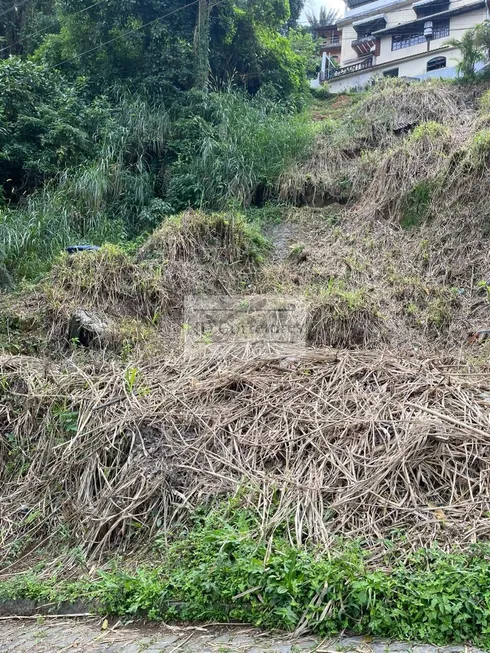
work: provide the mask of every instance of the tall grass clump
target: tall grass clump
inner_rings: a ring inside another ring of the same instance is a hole
[[[295,161],[304,157],[308,154],[313,143],[314,127],[305,114],[292,114],[279,104],[263,97],[249,98],[244,94],[235,92],[211,93],[202,110],[204,116],[195,135],[195,148],[185,156],[181,156],[173,167],[167,200],[175,207],[182,208],[189,206],[222,209],[233,202],[245,207],[253,203],[260,203],[271,194],[282,171]]]
[[[161,221],[162,215],[169,212],[166,203],[155,198],[156,179],[171,124],[165,110],[152,106],[140,99],[122,98],[118,107],[108,113],[107,107],[100,108],[100,123],[94,131],[94,137],[98,142],[98,156],[81,166],[65,170],[14,208],[4,208],[0,213],[0,266],[10,277],[35,279],[49,268],[50,262],[71,241],[92,242],[98,244],[106,240],[119,241],[134,237],[142,232],[151,230]]]
[[[173,299],[174,306],[180,305],[186,294],[200,292],[211,292],[220,294],[246,288],[259,271],[269,252],[270,244],[256,228],[246,222],[241,215],[233,212],[221,213],[208,213],[190,210],[180,215],[170,218],[158,229],[154,232],[138,252],[137,259],[140,264],[146,263],[162,270],[162,279],[169,294]]]
[[[0,268],[4,270],[7,276],[17,280],[24,279],[35,280],[47,272],[52,261],[70,241],[92,242],[99,243],[106,239],[117,240],[122,236],[121,224],[117,222],[110,222],[103,213],[95,212],[86,213],[80,210],[80,202],[72,195],[74,180],[65,179],[63,183],[57,184],[53,183],[31,196],[23,206],[16,209],[3,209],[0,213]]]

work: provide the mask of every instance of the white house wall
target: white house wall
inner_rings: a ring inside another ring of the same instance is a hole
[[[438,49],[444,46],[447,41],[452,38],[460,39],[464,31],[485,20],[485,8],[464,14],[450,17],[450,36],[432,40],[430,45],[432,50]],[[423,43],[397,50],[392,51],[392,35],[381,37],[380,53],[375,62],[377,66],[389,62],[393,62],[397,59],[407,57],[418,54],[423,54],[427,52],[427,44]],[[453,67],[459,60],[459,50],[456,59],[452,63]],[[451,3],[451,10],[455,6],[462,3]],[[447,65],[451,65],[448,59]]]
[[[446,48],[435,52],[431,52],[427,53],[422,56],[406,61],[391,61],[378,69],[368,71],[364,71],[357,74],[340,77],[328,81],[330,90],[335,93],[364,87],[370,80],[377,75],[382,76],[383,72],[395,68],[399,69],[398,77],[419,78],[433,77],[444,78],[452,78],[457,77],[456,64],[460,56],[459,50],[455,48]],[[427,62],[436,56],[445,56],[449,67],[427,73]]]
[[[379,55],[375,60],[375,65],[381,65],[387,63],[394,63],[398,59],[408,57],[415,55],[427,53],[427,44],[423,43],[408,47],[393,51],[392,48],[392,36],[390,35],[381,38],[380,51]],[[436,39],[431,42],[431,49],[434,50],[438,49],[444,46],[451,36],[446,38]],[[412,66],[417,65],[419,73],[426,72],[425,69],[421,71],[419,62],[422,60],[417,60],[417,64],[415,61],[409,61]],[[429,59],[434,57],[429,56]]]
[[[350,75],[333,79],[328,81],[328,86],[331,92],[336,93],[344,92],[363,88],[373,76],[373,72],[363,72],[354,75]]]
[[[450,36],[431,41],[429,53],[426,42],[394,51],[392,51],[392,35],[381,36],[379,55],[374,58],[374,68],[330,80],[329,85],[333,93],[365,86],[373,76],[382,75],[385,71],[395,68],[399,69],[398,77],[422,78],[429,77],[452,78],[457,76],[456,65],[461,60],[460,50],[444,46],[450,38],[460,39],[464,31],[484,21],[488,16],[484,7],[467,13],[450,17]],[[392,0],[378,0],[349,12],[340,23],[342,34],[341,67],[360,61],[351,44],[357,38],[357,34],[351,22],[384,12],[389,27],[415,20],[416,14],[412,7],[412,0],[408,3],[404,0],[396,3]],[[446,68],[427,73],[427,62],[437,56],[445,56],[447,61]],[[450,4],[450,10],[472,3],[476,0],[453,0]]]
[[[357,33],[352,25],[352,24],[342,27],[342,36],[341,59],[341,66],[345,66],[359,59],[355,51],[352,47],[352,41],[357,40]]]
[[[469,29],[477,24],[481,23],[487,18],[485,8],[482,9],[459,15],[450,18],[450,37],[453,38],[460,39],[465,30]],[[461,5],[459,3],[451,3],[450,7],[453,8],[453,4],[456,7]],[[463,2],[462,4],[468,4],[468,2]]]

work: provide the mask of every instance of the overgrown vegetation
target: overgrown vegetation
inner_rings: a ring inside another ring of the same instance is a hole
[[[326,346],[342,348],[350,348],[357,347],[370,348],[381,343],[383,339],[382,319],[376,306],[365,289],[353,290],[348,290],[341,285],[331,282],[325,287],[320,288],[318,293],[311,297],[311,304],[308,327],[308,342],[316,346]]]
[[[304,156],[312,143],[313,129],[305,115],[290,115],[285,108],[266,100],[246,98],[244,94],[230,90],[196,98],[192,111],[186,109],[187,117],[171,122],[166,112],[138,99],[123,98],[117,110],[101,106],[97,108],[99,120],[90,134],[89,126],[83,136],[86,141],[96,141],[98,153],[82,167],[68,168],[24,199],[22,189],[14,189],[21,196],[16,207],[12,196],[0,214],[0,262],[12,277],[32,279],[45,272],[53,258],[72,240],[100,244],[105,241],[123,243],[153,229],[168,216],[187,206],[224,208],[231,203],[247,208],[252,201],[262,203],[272,191],[285,163]],[[50,175],[49,163],[42,175]]]
[[[0,209],[0,285],[13,293],[3,295],[0,323],[0,491],[1,597],[24,597],[50,603],[84,597],[106,614],[180,620],[245,620],[258,626],[307,629],[324,636],[347,631],[437,643],[466,642],[489,648],[488,482],[488,379],[485,343],[470,350],[462,339],[485,326],[488,312],[488,213],[490,100],[484,88],[430,81],[381,80],[361,94],[332,98],[326,88],[310,98],[305,74],[314,75],[316,46],[310,33],[329,17],[311,17],[312,30],[297,26],[302,1],[193,3],[159,0],[142,3],[27,0],[14,19],[0,14],[1,50],[14,56],[0,60],[0,173],[3,191]],[[301,300],[305,341],[288,354],[268,341],[266,354],[252,356],[202,333],[202,351],[179,353],[186,338],[185,299],[209,295],[264,297],[267,293]],[[473,79],[476,61],[489,55],[487,24],[463,37],[462,76]],[[81,314],[101,327],[93,339],[72,326]],[[72,241],[99,244],[100,250],[69,255],[61,251]],[[33,560],[33,573],[10,576]],[[135,569],[126,556],[144,556]]]
[[[279,532],[269,544],[258,536],[262,525],[255,515],[234,501],[229,505],[193,515],[191,529],[181,534],[166,548],[157,533],[154,543],[160,562],[131,571],[117,563],[94,578],[72,582],[57,578],[41,579],[35,573],[0,582],[0,598],[26,598],[49,604],[74,599],[92,602],[102,614],[123,617],[145,617],[155,620],[177,620],[207,622],[240,621],[264,628],[296,629],[330,637],[343,631],[404,640],[427,641],[433,644],[469,643],[486,649],[490,644],[487,622],[490,607],[488,546],[476,545],[468,552],[446,552],[436,546],[429,549],[420,549],[402,559],[390,550],[390,539],[376,568],[369,564],[362,540],[336,542],[328,552],[313,548],[297,549]]]
[[[241,10],[230,0],[211,6],[182,5],[174,0],[159,0],[123,7],[111,0],[103,5],[86,2],[27,0],[14,18],[7,10],[0,17],[0,30],[4,43],[0,65],[0,128],[2,203],[0,210],[0,281],[5,288],[23,279],[37,279],[46,273],[53,259],[69,241],[126,243],[153,230],[167,216],[189,207],[219,209],[265,202],[285,165],[307,154],[315,131],[306,116],[298,111],[307,103],[307,69],[310,75],[316,47],[308,30],[295,26],[302,6],[301,0],[250,4]],[[25,33],[39,32],[39,39],[29,40]]]

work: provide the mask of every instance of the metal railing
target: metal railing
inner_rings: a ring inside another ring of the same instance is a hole
[[[328,37],[323,39],[321,45],[324,46],[332,45],[336,45],[340,44],[340,36],[331,36],[333,37]]]
[[[365,70],[371,68],[373,65],[373,57],[369,57],[359,62],[346,66],[339,68],[331,68],[327,70],[324,78],[319,81],[324,81],[328,79],[336,78],[341,76]]]

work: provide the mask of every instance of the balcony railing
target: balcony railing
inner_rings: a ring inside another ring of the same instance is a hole
[[[345,75],[362,71],[371,68],[373,65],[373,57],[369,57],[359,62],[357,62],[351,65],[339,68],[330,68],[323,77],[320,81],[324,81],[328,79],[338,78]]]
[[[330,37],[323,39],[321,45],[324,46],[335,45],[339,45],[340,43],[340,36],[332,36],[334,37]]]

